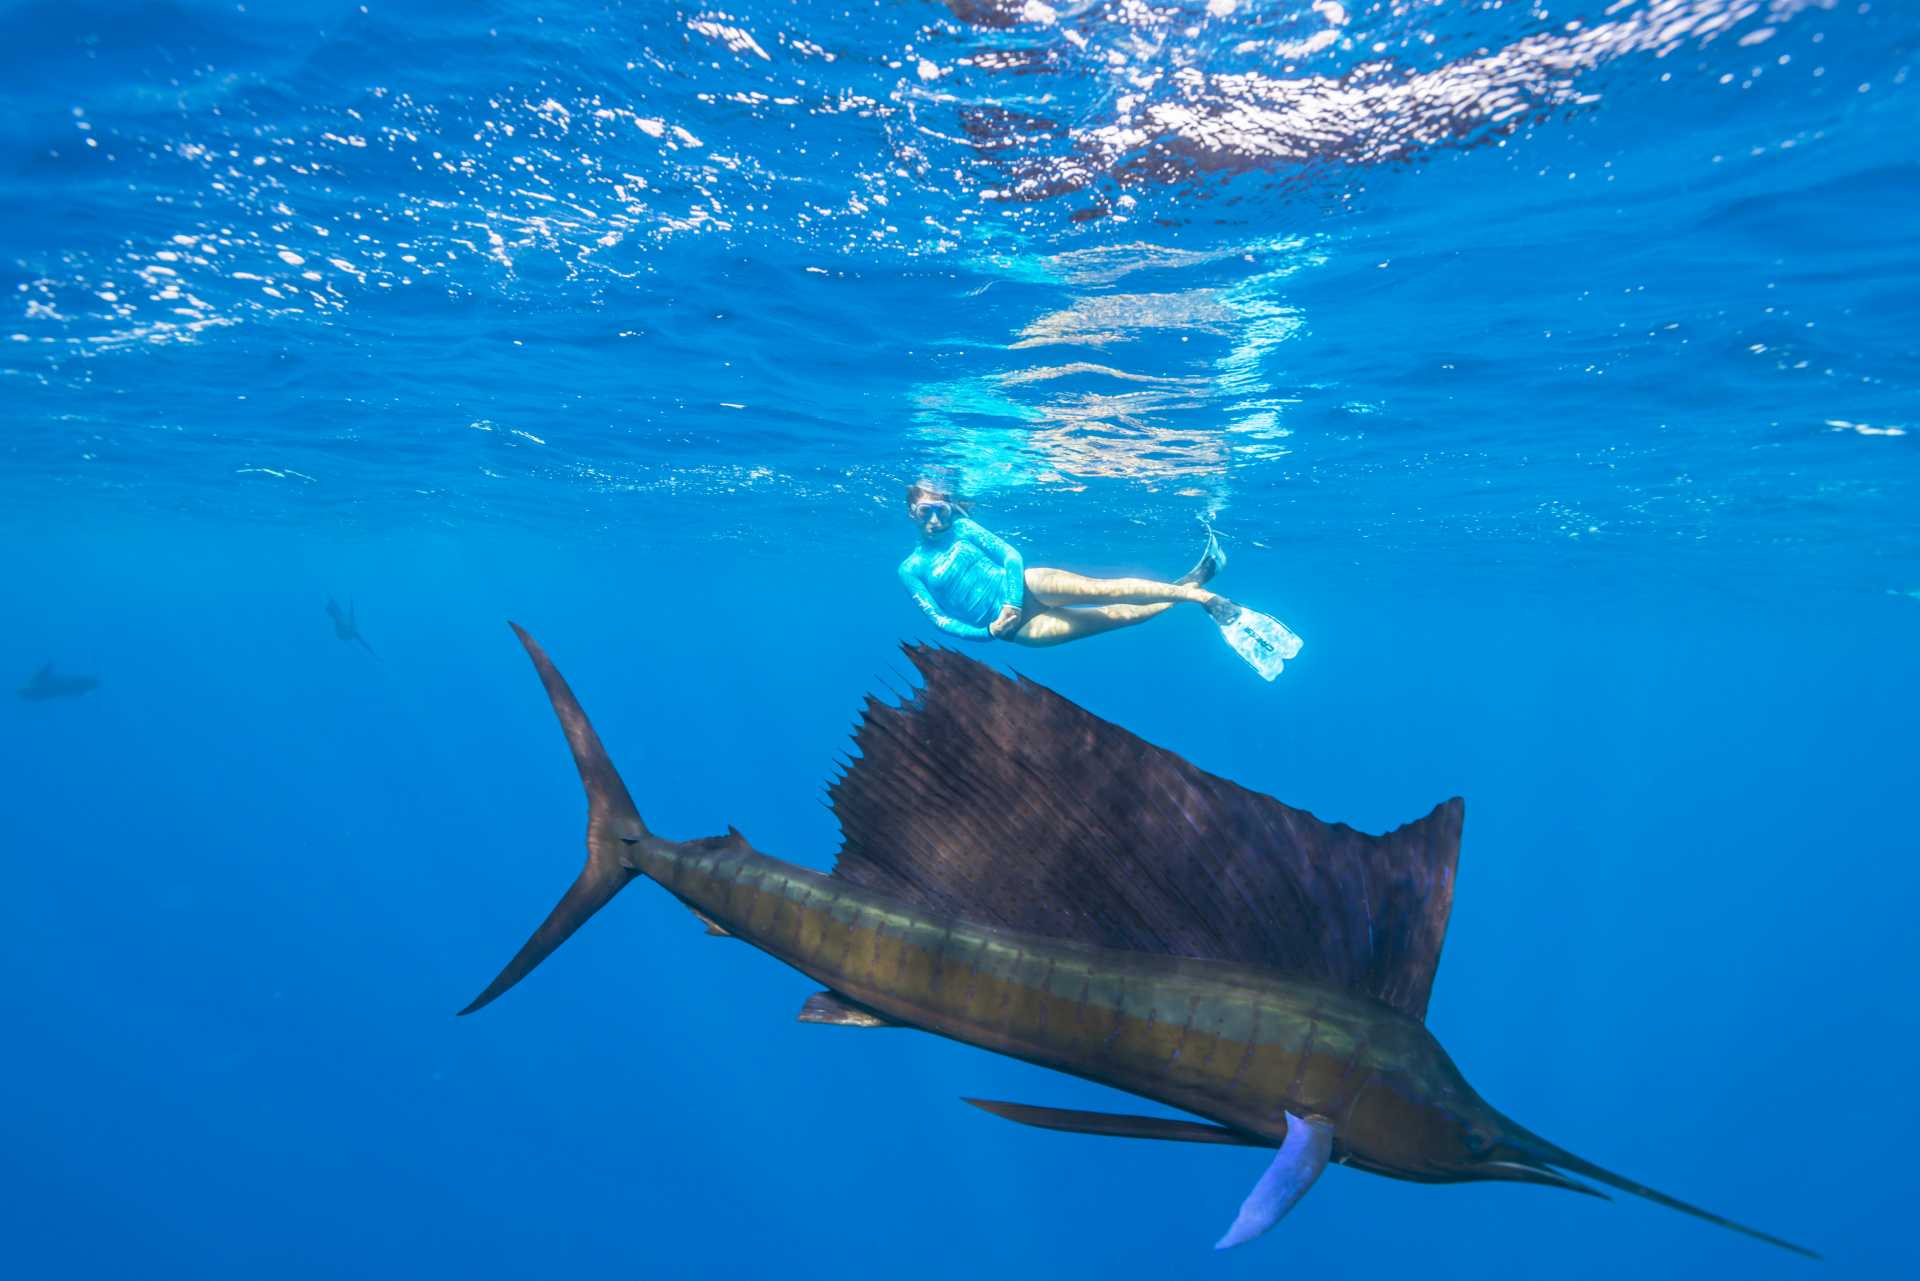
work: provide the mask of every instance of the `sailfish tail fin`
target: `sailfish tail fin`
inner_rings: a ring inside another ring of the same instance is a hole
[[[539,645],[518,624],[510,624],[528,653],[544,685],[569,744],[588,798],[587,860],[579,876],[539,928],[485,990],[460,1012],[463,1016],[484,1007],[522,979],[640,872],[629,861],[631,849],[650,835],[589,720],[566,683]]]
[[[1630,1194],[1816,1261],[1822,1257],[1813,1250],[1727,1218],[1673,1197],[1587,1161],[1551,1143],[1530,1135],[1519,1145],[1526,1154],[1529,1165],[1548,1165],[1594,1180],[1618,1191]],[[1562,1180],[1561,1186],[1572,1186],[1572,1180]]]

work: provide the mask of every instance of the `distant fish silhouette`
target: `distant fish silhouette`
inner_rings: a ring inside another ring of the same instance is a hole
[[[337,638],[343,641],[358,641],[371,654],[375,654],[373,648],[358,629],[355,608],[352,599],[344,612],[336,601],[329,596],[326,607],[327,616],[333,621]]]
[[[97,679],[90,676],[64,676],[55,674],[53,661],[49,661],[36,671],[26,684],[17,691],[20,698],[32,701],[45,701],[58,698],[75,697],[96,689],[99,683]]]

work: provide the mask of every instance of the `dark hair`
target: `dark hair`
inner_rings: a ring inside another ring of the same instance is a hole
[[[922,478],[906,486],[906,500],[910,508],[924,500],[930,499],[948,502],[956,511],[964,514],[969,506],[967,502],[957,497],[944,485],[930,478]]]

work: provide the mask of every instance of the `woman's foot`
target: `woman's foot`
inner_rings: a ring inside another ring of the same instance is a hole
[[[1206,548],[1198,563],[1186,574],[1175,580],[1179,585],[1199,587],[1209,582],[1226,563],[1226,556],[1209,528]]]
[[[1225,597],[1216,594],[1203,605],[1212,620],[1220,626],[1228,626],[1237,620],[1242,612],[1240,606]]]

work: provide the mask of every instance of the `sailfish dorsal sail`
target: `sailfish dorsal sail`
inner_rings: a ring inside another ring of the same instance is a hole
[[[858,754],[829,790],[845,838],[834,875],[933,910],[989,924],[1097,945],[1257,965],[1360,992],[1423,1019],[1444,939],[1465,807],[1457,797],[1418,820],[1378,837],[1332,823],[1207,773],[1026,679],[1011,679],[949,650],[915,645],[905,649],[924,684],[898,707],[869,698],[854,738]]]

